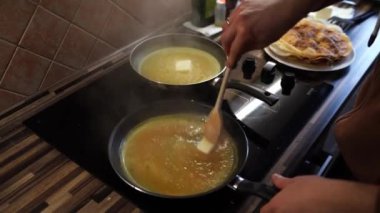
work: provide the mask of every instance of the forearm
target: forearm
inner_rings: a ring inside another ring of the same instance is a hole
[[[244,52],[251,50],[264,48],[281,37],[285,33],[300,20],[308,15],[308,13],[312,11],[323,7],[336,1],[337,0],[243,0],[242,2],[229,17],[229,21],[224,25],[221,40],[223,46],[228,56],[227,65],[229,67],[233,67]]]
[[[324,212],[328,213],[343,212],[358,212],[379,213],[379,189],[380,191],[379,185],[362,183],[358,182],[343,180],[323,178],[316,176],[299,176],[292,178],[287,178],[276,175],[272,176],[272,181],[276,187],[281,190],[261,209],[261,213],[272,212]]]
[[[339,2],[339,0],[267,0],[265,1],[272,2],[278,2],[273,4],[279,4],[283,10],[284,11],[280,11],[276,14],[282,14],[280,13],[288,14],[283,18],[287,19],[287,22],[291,24],[288,26],[292,26],[302,18],[308,16],[306,15],[310,12],[319,10],[334,3]]]
[[[352,200],[351,202],[355,203],[356,201],[356,206],[360,208],[356,209],[356,211],[354,205],[351,209],[355,212],[370,212],[379,213],[380,211],[380,196],[380,186],[376,185],[370,185],[365,184],[365,185],[356,187],[358,188],[355,191],[355,187],[352,188],[351,193],[356,193],[356,199]]]
[[[335,190],[340,192],[334,195],[336,197],[334,202],[340,206],[336,212],[347,212],[349,211],[354,212],[358,212],[379,213],[379,200],[380,186],[375,184],[369,184],[357,182],[341,180],[332,180],[331,185],[333,189],[331,193]]]
[[[339,2],[341,0],[319,0],[321,1],[315,0],[309,0],[310,4],[312,5],[311,7],[311,11],[316,11],[332,4]]]

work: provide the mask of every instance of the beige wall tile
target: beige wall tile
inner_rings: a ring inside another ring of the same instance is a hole
[[[82,68],[84,66],[87,59],[94,44],[95,44],[96,38],[90,34],[71,24],[69,31],[66,36],[60,49],[57,54],[56,61],[73,68],[78,69]]]
[[[40,0],[28,0],[31,2],[37,5],[38,4],[40,3]]]
[[[27,95],[31,95],[36,92],[37,92],[50,64],[50,60],[41,57],[32,53],[21,48],[18,48],[8,70],[7,70],[3,79],[0,85],[3,88],[22,94]]]
[[[60,65],[56,63],[53,63],[48,72],[46,77],[41,86],[40,90],[44,90],[53,85],[63,80],[71,75],[75,73],[76,72],[68,67]]]
[[[87,31],[95,35],[96,36],[98,36],[104,27],[111,8],[111,3],[107,0],[83,0],[83,1],[74,19],[74,23],[78,25]]]
[[[133,18],[114,5],[110,14],[110,17],[100,37],[107,42],[113,46],[119,48],[124,46],[130,43],[147,33],[148,30],[140,23]]]
[[[93,63],[102,58],[110,54],[116,50],[117,49],[100,40],[98,40],[95,45],[93,49],[87,62],[87,64],[89,64]]]
[[[127,12],[141,22],[146,26],[152,28],[159,27],[159,25],[164,24],[174,17],[174,12],[177,9],[168,4],[165,4],[163,0],[147,0],[143,1],[139,0],[115,0],[115,4],[116,3]]]
[[[34,12],[36,6],[32,3],[26,0],[0,0],[0,37],[9,41],[13,43],[17,44],[27,26],[28,23],[31,17]]]
[[[16,46],[10,43],[0,39],[0,80],[3,75],[6,68],[9,63],[10,60],[16,48]]]
[[[5,110],[12,106],[13,105],[25,99],[25,96],[24,96],[14,93],[1,89],[0,90],[0,112]]]
[[[81,1],[82,0],[41,0],[41,5],[60,16],[61,16],[67,20],[70,21],[73,19],[76,12],[80,5]]]
[[[170,7],[176,17],[179,17],[186,14],[190,14],[192,11],[191,0],[162,0],[162,2]]]
[[[27,30],[21,42],[21,46],[26,48],[36,53],[49,58],[52,60],[67,30],[69,26],[69,22],[49,12],[41,7],[40,6],[37,10],[35,15],[31,21],[30,25]]]

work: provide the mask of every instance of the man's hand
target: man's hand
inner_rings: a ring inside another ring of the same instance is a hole
[[[321,0],[317,1],[313,0],[244,0],[234,11],[230,16],[227,22],[223,26],[223,32],[221,38],[222,44],[228,56],[226,65],[231,68],[235,65],[243,53],[251,50],[264,48],[281,37],[288,30],[293,26],[302,18],[306,16],[309,11],[322,6],[324,2],[337,1],[335,0]]]
[[[301,212],[314,212],[318,213],[322,212],[326,213],[351,212],[360,212],[376,213],[376,205],[379,194],[379,186],[354,182],[339,180],[335,180],[314,176],[300,176],[293,178],[286,178],[275,174],[272,176],[272,180],[275,186],[282,190],[276,195],[264,206],[262,208],[260,212],[264,213],[279,212],[290,212],[294,213]]]

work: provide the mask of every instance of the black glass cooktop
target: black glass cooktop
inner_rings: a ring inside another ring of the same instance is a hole
[[[191,99],[212,105],[215,100],[217,89],[213,86],[207,83],[192,88],[175,87],[165,88],[149,83],[134,72],[127,62],[104,76],[51,106],[26,121],[25,124],[42,138],[51,144],[81,166],[136,204],[140,208],[147,212],[177,211],[186,212],[202,211],[221,212],[234,212],[243,201],[246,195],[235,192],[226,187],[212,194],[192,199],[175,200],[154,198],[143,194],[134,190],[121,181],[112,169],[107,156],[108,141],[113,128],[124,116],[137,110],[145,105],[154,105],[155,101],[166,99]],[[255,125],[246,125],[242,123],[250,140],[250,153],[249,158],[241,176],[254,181],[261,181],[272,166],[302,126],[328,95],[333,86],[324,83],[313,85],[300,81],[295,86],[291,95],[276,94],[281,98],[275,112],[268,117],[268,122],[277,122],[272,129],[277,131],[271,133],[270,128],[266,128],[265,134],[260,128],[255,130]],[[223,109],[231,113],[238,102],[232,102],[228,103],[225,101]],[[264,113],[265,108],[258,108],[257,113]],[[259,123],[265,123],[265,120],[260,120]]]

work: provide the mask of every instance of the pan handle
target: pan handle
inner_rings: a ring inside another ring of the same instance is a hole
[[[278,102],[279,98],[278,96],[267,91],[254,86],[248,83],[243,82],[235,80],[229,80],[227,87],[230,88],[239,90],[248,94],[266,103],[271,106],[272,106]]]
[[[236,176],[236,177],[228,186],[234,190],[240,192],[252,194],[257,196],[267,201],[268,201],[275,195],[276,195],[279,190],[276,187],[264,184],[264,183],[250,181],[239,176]]]

